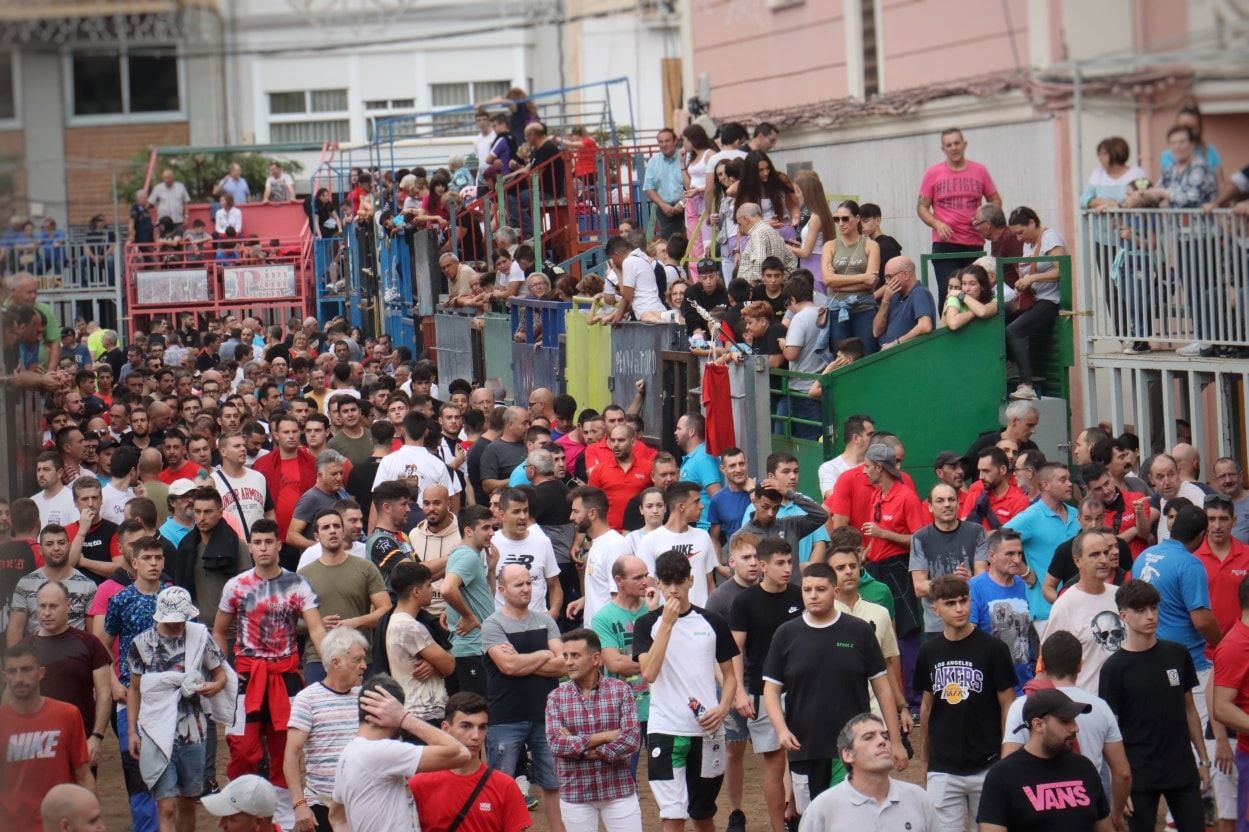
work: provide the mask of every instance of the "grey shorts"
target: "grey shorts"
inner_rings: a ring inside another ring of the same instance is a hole
[[[725,722],[726,741],[730,743],[744,742],[749,739],[755,752],[761,754],[779,750],[780,746],[779,739],[766,712],[766,706],[762,695],[750,694],[749,697],[755,709],[755,717],[748,719],[742,717],[735,709],[731,710]]]

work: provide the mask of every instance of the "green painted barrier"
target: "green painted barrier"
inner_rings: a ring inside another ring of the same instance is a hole
[[[518,391],[510,390],[512,383],[512,335],[510,314],[502,313],[491,313],[484,316],[483,339],[484,360],[487,379],[492,378],[499,378],[514,398]]]
[[[800,460],[800,488],[807,494],[820,494],[816,472],[820,463],[839,454],[844,446],[841,427],[848,415],[870,414],[877,430],[895,433],[905,445],[904,467],[913,478],[922,495],[935,481],[931,463],[941,450],[964,451],[982,432],[998,426],[999,410],[1005,397],[1004,314],[973,322],[955,332],[943,327],[929,335],[877,353],[823,376],[772,370],[773,394],[785,395],[792,379],[818,379],[822,385],[820,426],[825,437],[819,441],[793,437],[795,425],[813,424],[793,417],[775,416],[773,423],[773,448],[791,452]]]
[[[565,333],[566,343],[566,365],[565,378],[566,392],[576,400],[579,411],[588,407],[600,412],[611,403],[611,392],[608,385],[608,376],[604,369],[611,366],[611,327],[589,324],[588,312],[593,302],[588,298],[574,298],[572,309],[566,313]]]

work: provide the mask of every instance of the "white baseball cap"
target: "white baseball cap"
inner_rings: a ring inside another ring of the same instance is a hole
[[[202,797],[201,804],[211,814],[218,817],[227,817],[239,814],[246,814],[254,817],[269,818],[273,816],[277,801],[276,788],[264,779],[256,775],[243,775],[233,780],[219,793]]]
[[[199,488],[194,481],[187,478],[179,478],[169,485],[168,491],[169,497],[180,497],[191,493]]]

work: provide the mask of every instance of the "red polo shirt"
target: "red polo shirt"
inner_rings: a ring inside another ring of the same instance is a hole
[[[1121,489],[1119,493],[1122,499],[1122,511],[1117,511],[1107,507],[1105,522],[1107,527],[1113,529],[1117,534],[1136,526],[1136,518],[1133,506],[1134,501],[1146,495]],[[1147,548],[1148,530],[1145,536],[1139,536],[1128,542],[1129,549],[1134,559]],[[1239,617],[1238,605],[1236,617]]]
[[[1227,687],[1237,691],[1234,704],[1243,711],[1249,711],[1249,627],[1237,620],[1214,650],[1214,684],[1219,687]],[[1249,755],[1249,732],[1238,732],[1237,750]]]
[[[824,503],[830,514],[847,516],[851,527],[861,530],[863,524],[872,520],[872,505],[873,495],[879,493],[867,477],[863,465],[859,464],[845,471],[837,480],[832,493]],[[916,487],[912,478],[903,470],[901,483],[909,488],[912,493],[917,495]]]
[[[886,495],[874,488],[869,510],[869,518],[866,522],[873,522],[883,529],[894,533],[909,535],[926,525],[920,501],[914,490],[896,482]],[[909,547],[883,538],[870,537],[867,557],[870,561],[879,562],[901,555],[909,554]]]
[[[640,441],[636,441],[633,448],[633,461],[628,471],[623,470],[614,454],[609,453],[607,457],[594,466],[589,475],[589,485],[602,489],[609,501],[608,523],[616,531],[623,530],[623,515],[628,502],[652,484],[651,470],[653,460],[657,452]]]
[[[1212,611],[1222,633],[1226,635],[1236,621],[1240,619],[1241,613],[1238,596],[1239,586],[1249,572],[1249,546],[1232,538],[1227,556],[1221,560],[1213,554],[1207,538],[1194,553],[1205,569],[1208,580]],[[1209,658],[1214,653],[1208,646],[1205,653]]]
[[[1031,505],[1028,499],[1012,480],[1004,494],[1000,497],[989,494],[989,509],[996,517],[1000,526]],[[968,490],[960,508],[960,518],[966,520],[984,491],[983,481],[977,480]],[[986,520],[982,520],[981,524],[988,531],[994,530]]]

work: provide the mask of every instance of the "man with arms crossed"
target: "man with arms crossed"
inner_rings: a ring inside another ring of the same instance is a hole
[[[503,565],[498,578],[504,601],[503,606],[481,624],[481,641],[486,653],[487,690],[492,713],[488,738],[490,764],[506,773],[516,771],[524,748],[528,747],[534,765],[534,778],[543,793],[543,808],[549,831],[563,831],[559,803],[559,783],[544,728],[545,705],[558,680],[566,671],[559,631],[552,617],[531,608],[532,582],[529,571],[520,563]]]
[[[546,739],[554,755],[561,789],[560,808],[566,828],[572,832],[598,832],[600,820],[607,829],[625,832],[642,832],[636,784],[628,762],[642,742],[631,687],[621,680],[602,677],[601,647],[593,630],[577,629],[565,633],[562,641],[564,662],[569,679],[549,695],[546,705]]]

